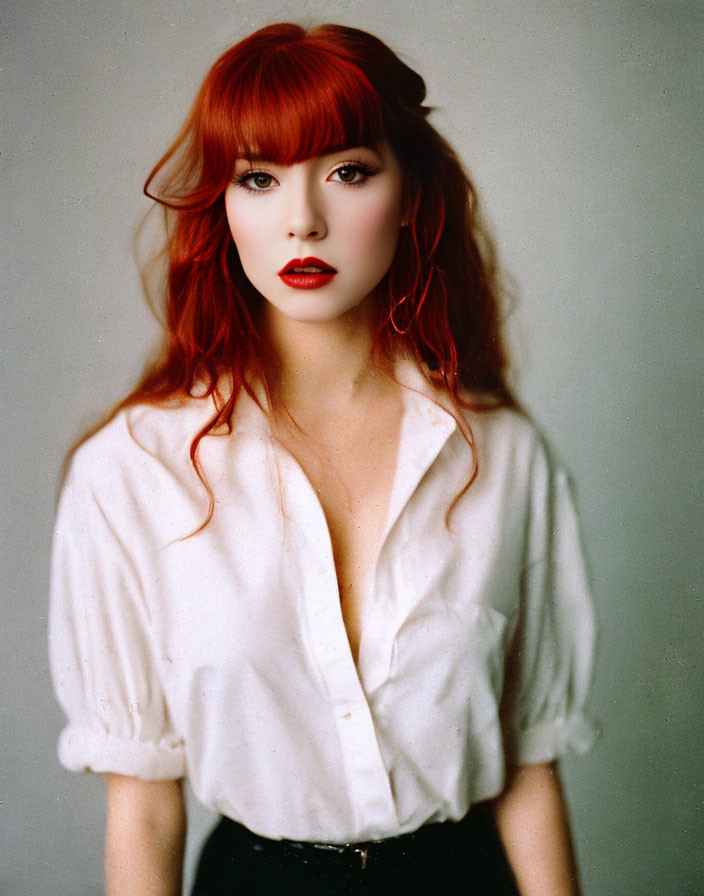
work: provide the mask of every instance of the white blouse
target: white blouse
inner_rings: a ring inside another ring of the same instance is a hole
[[[471,477],[472,453],[454,418],[437,403],[422,374],[408,362],[399,366],[406,386],[397,470],[382,547],[366,589],[358,664],[354,664],[342,618],[330,539],[320,502],[298,463],[271,437],[266,416],[246,394],[238,401],[232,434],[208,436],[200,443],[199,456],[216,500],[212,520],[194,535],[207,514],[208,498],[188,458],[192,438],[213,413],[212,399],[191,399],[172,407],[139,406],[120,413],[77,451],[60,501],[53,554],[50,650],[55,689],[69,720],[60,738],[59,759],[70,769],[120,773],[153,780],[187,777],[201,802],[266,837],[333,842],[355,842],[393,836],[432,821],[462,818],[471,804],[501,792],[507,762],[526,764],[551,760],[570,748],[584,752],[594,739],[594,727],[584,715],[594,641],[593,617],[575,515],[565,474],[555,466],[533,424],[513,410],[466,414],[479,456],[479,476],[457,503],[446,525],[447,509]]]

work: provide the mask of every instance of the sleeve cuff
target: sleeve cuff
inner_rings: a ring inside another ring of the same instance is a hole
[[[579,713],[569,717],[540,723],[514,734],[513,760],[515,764],[525,765],[549,762],[568,752],[580,754],[586,753],[593,745],[601,734],[599,725],[584,714]]]
[[[71,771],[91,771],[99,773],[114,773],[137,777],[147,780],[170,780],[184,777],[186,770],[185,756],[183,746],[177,742],[150,743],[116,737],[83,726],[69,725],[62,732],[59,740],[58,753],[61,764]]]

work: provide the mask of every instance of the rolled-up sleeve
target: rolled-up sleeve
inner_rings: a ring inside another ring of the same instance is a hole
[[[138,572],[120,533],[119,521],[105,511],[87,475],[76,470],[75,461],[64,487],[59,506],[53,543],[49,635],[50,660],[55,693],[69,720],[59,739],[59,760],[68,769],[118,773],[152,780],[180,778],[186,773],[182,742],[172,728],[150,640],[149,618],[140,585]]]
[[[508,664],[506,693],[502,712],[505,732],[507,758],[514,764],[530,764],[550,761],[569,751],[582,753],[589,749],[599,734],[599,727],[589,716],[586,709],[590,686],[595,644],[595,620],[590,586],[584,559],[578,520],[569,483],[562,469],[553,470],[545,456],[534,479],[526,546],[526,559],[521,580],[520,614]]]

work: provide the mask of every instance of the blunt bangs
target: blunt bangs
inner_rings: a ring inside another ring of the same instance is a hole
[[[309,41],[304,40],[289,43],[249,59],[237,73],[232,73],[234,89],[228,114],[229,122],[229,148],[233,163],[238,158],[257,159],[288,165],[353,146],[367,146],[378,149],[384,141],[382,102],[377,92],[356,64]]]

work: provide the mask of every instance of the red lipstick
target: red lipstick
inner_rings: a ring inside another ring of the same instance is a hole
[[[297,289],[314,289],[324,286],[333,279],[337,271],[325,262],[315,257],[308,257],[301,259],[291,259],[277,274],[287,286]]]

